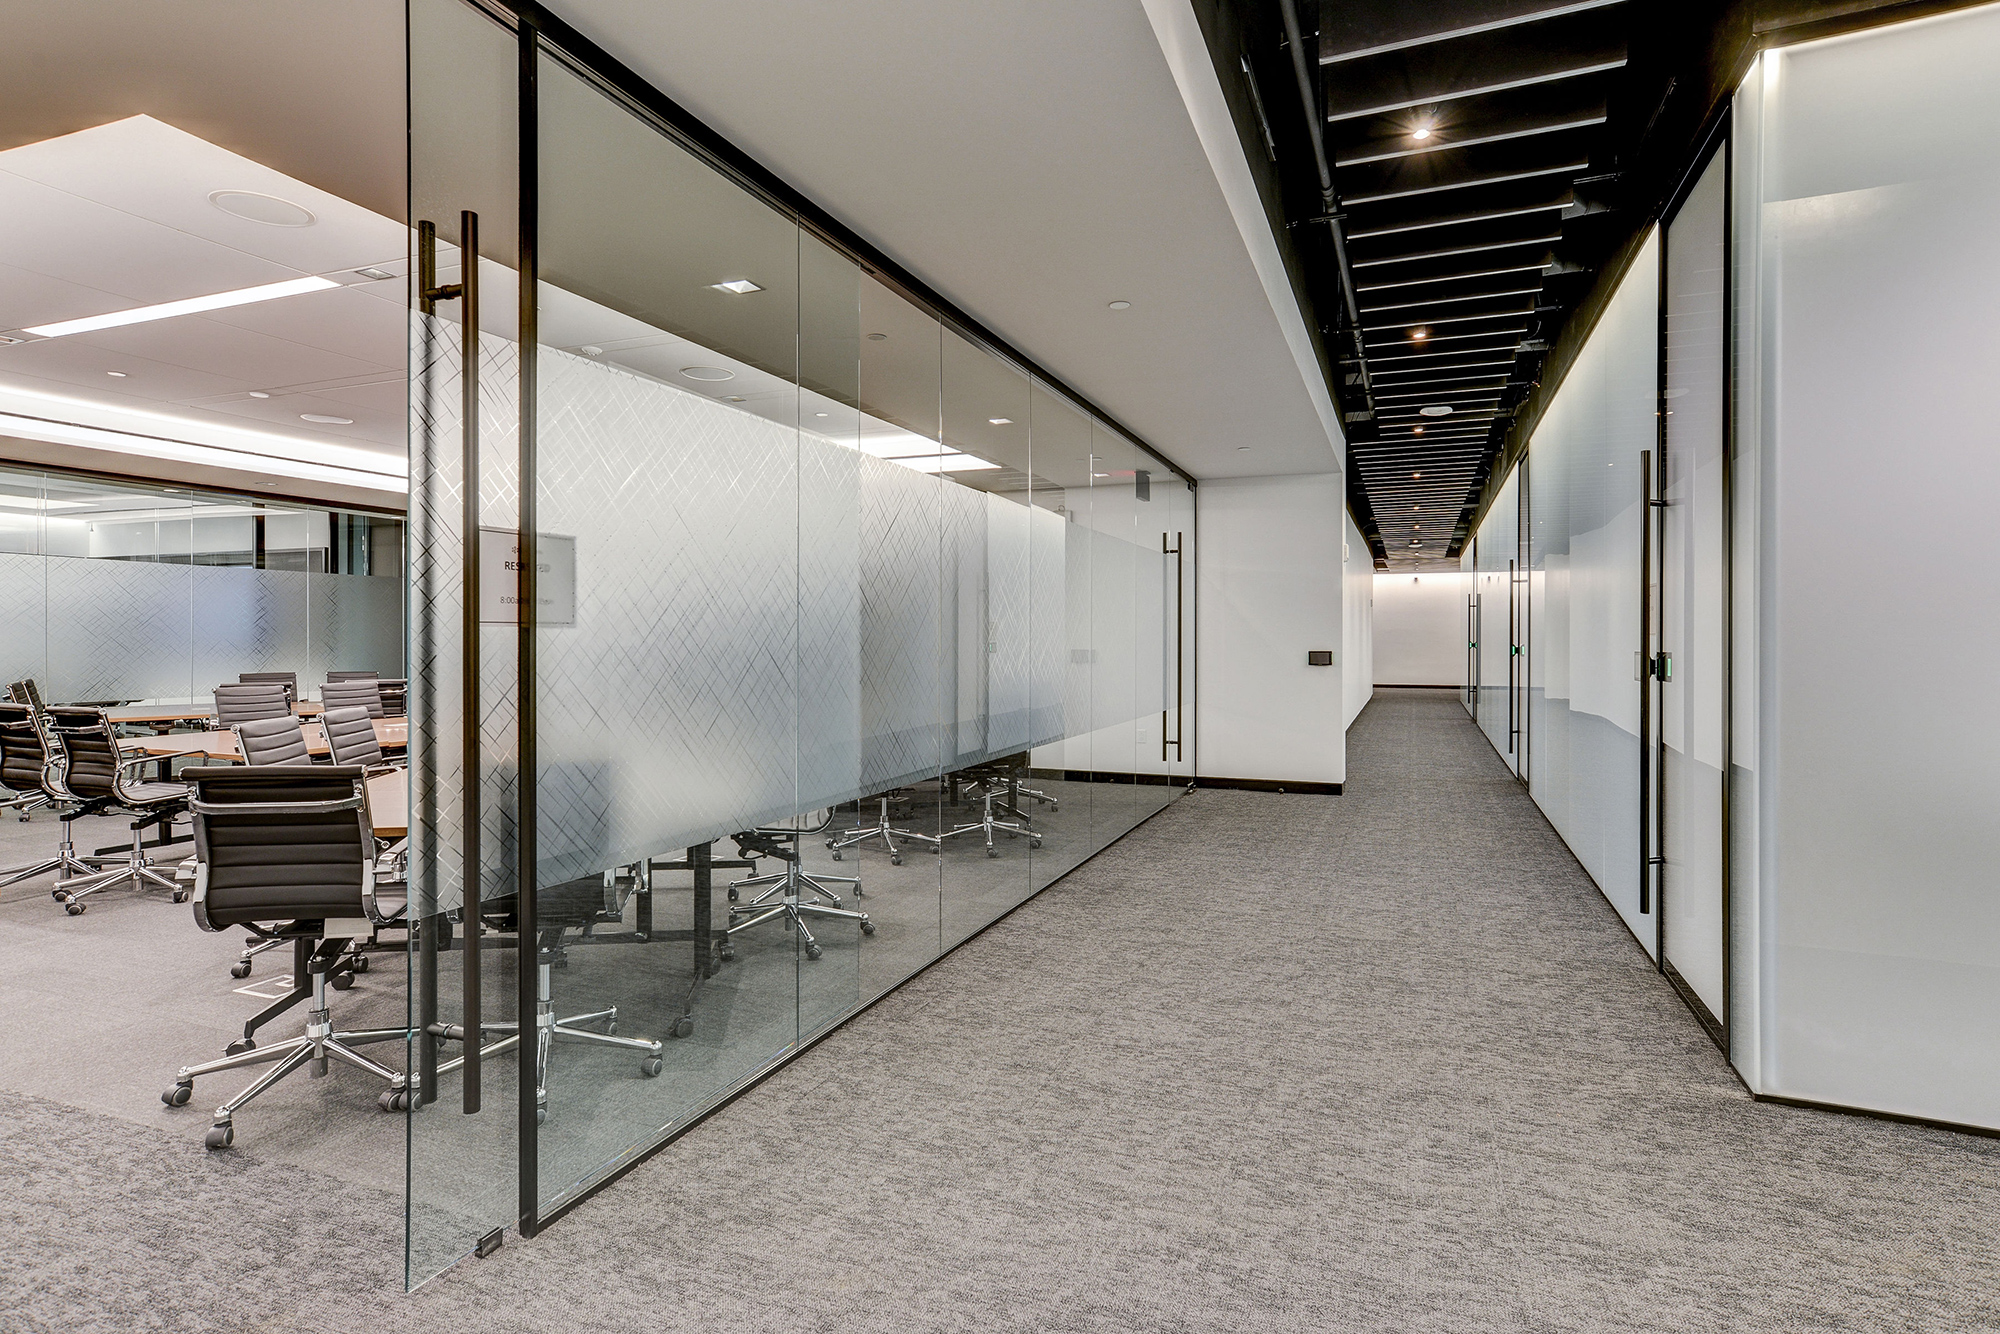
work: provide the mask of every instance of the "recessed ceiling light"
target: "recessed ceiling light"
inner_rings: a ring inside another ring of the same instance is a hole
[[[1413,479],[1420,479],[1422,475],[1421,472],[1416,472],[1412,474]]]
[[[1441,417],[1451,415],[1453,411],[1452,406],[1440,404],[1424,405],[1419,410],[1420,415],[1428,417]]]
[[[1108,303],[1108,308],[1114,310],[1125,310],[1130,308],[1132,303],[1125,300],[1116,300]]]
[[[313,276],[132,309],[29,328],[24,331],[51,338],[225,308],[337,287],[336,283],[322,277]]]
[[[727,401],[740,403],[748,400],[743,396],[731,395],[726,397]]]
[[[885,341],[888,337],[886,334],[877,332],[868,334],[867,337],[870,341]]]
[[[1247,446],[1237,446],[1237,452],[1250,452],[1251,447]]]
[[[1420,327],[1411,331],[1410,336],[1412,340],[1421,341],[1429,337],[1429,332],[1427,328]]]
[[[994,417],[988,419],[989,424],[1000,425],[1012,424],[1012,419],[1004,417]]]
[[[710,285],[712,289],[733,294],[746,294],[763,290],[761,286],[747,279],[738,279],[727,280]]]
[[[377,267],[368,267],[355,270],[356,275],[374,281],[389,280],[396,276],[391,272]]]
[[[249,396],[256,399],[267,399],[271,397],[270,393],[263,391],[248,391]]]
[[[1411,137],[1416,140],[1422,141],[1431,137],[1432,131],[1431,127],[1427,125],[1420,125],[1411,131]]]
[[[127,373],[118,371],[107,371],[106,375],[117,378],[127,378]]]
[[[1413,434],[1420,435],[1424,433],[1424,427],[1420,425],[1413,428]]]
[[[706,382],[720,382],[735,378],[735,373],[725,368],[705,366],[683,367],[680,372],[685,378]]]
[[[347,425],[354,424],[352,419],[329,415],[308,413],[300,414],[301,420],[318,424],[328,424]]]
[[[209,201],[220,210],[240,218],[269,225],[288,227],[303,227],[312,225],[317,219],[311,211],[297,204],[264,193],[236,190],[220,190],[208,194]]]
[[[819,418],[825,418],[829,416],[829,413],[825,412],[816,412],[814,415]]]

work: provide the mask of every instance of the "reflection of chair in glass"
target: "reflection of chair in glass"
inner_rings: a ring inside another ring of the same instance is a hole
[[[663,1071],[663,1042],[616,1035],[619,1010],[615,1005],[591,1012],[558,1018],[552,998],[552,968],[569,966],[564,938],[568,930],[622,921],[626,900],[637,880],[617,875],[611,877],[591,876],[537,889],[535,930],[537,977],[536,1048],[537,1121],[545,1121],[548,1114],[548,1080],[552,1044],[558,1040],[608,1046],[640,1053],[640,1073],[650,1079]],[[506,1037],[481,1046],[481,1060],[518,1049],[520,1043],[517,1023],[490,1020],[481,1024],[483,1032],[506,1033]],[[482,921],[499,913],[508,917],[502,927],[518,933],[519,921],[512,896],[483,904]],[[464,1065],[463,1056],[438,1064],[439,1076],[454,1072]],[[685,1036],[692,1031],[692,1021],[684,1017],[674,1023],[675,1036]],[[601,1032],[582,1025],[603,1023]]]
[[[336,1032],[331,1022],[326,990],[357,970],[347,944],[403,917],[403,885],[378,883],[375,842],[366,809],[362,771],[357,767],[297,765],[191,769],[197,864],[194,906],[196,921],[205,930],[278,924],[269,934],[294,941],[300,971],[294,992],[258,1018],[266,1018],[310,995],[312,1003],[304,1035],[267,1047],[234,1043],[225,1058],[182,1068],[161,1099],[170,1108],[189,1103],[195,1078],[272,1061],[274,1066],[215,1112],[205,1145],[215,1151],[233,1144],[233,1113],[309,1061],[315,1078],[325,1074],[332,1057],[388,1082],[385,1108],[408,1087],[405,1076],[355,1051],[361,1045],[406,1040],[406,1027]]]
[[[49,710],[45,739],[64,756],[62,783],[87,812],[122,811],[133,815],[131,848],[119,858],[95,856],[87,860],[116,862],[82,879],[62,880],[52,894],[73,917],[87,910],[83,898],[122,881],[169,890],[177,903],[188,895],[171,876],[156,869],[143,841],[145,829],[159,827],[158,847],[171,842],[172,821],[187,810],[188,788],[181,783],[135,781],[127,776],[127,769],[159,761],[156,756],[122,757],[113,726],[102,709],[62,707]]]
[[[816,875],[804,871],[800,845],[804,836],[822,834],[833,820],[831,809],[802,818],[792,826],[768,826],[731,835],[741,855],[753,859],[769,856],[784,863],[783,871],[732,882],[728,889],[730,921],[727,938],[779,917],[788,922],[805,942],[807,959],[818,960],[823,951],[805,923],[808,916],[857,921],[863,934],[874,935],[875,925],[866,913],[846,908],[840,896],[827,887],[832,884],[850,885],[858,898],[862,893],[859,879]],[[747,902],[738,902],[740,890],[764,886],[763,892]]]
[[[890,801],[906,799],[912,791],[905,788],[873,798],[879,803],[878,823],[872,826],[855,828],[826,839],[826,845],[835,861],[841,860],[844,849],[868,844],[872,840],[880,839],[889,852],[892,864],[901,865],[903,858],[898,840],[920,842],[928,845],[934,853],[941,842],[937,837],[895,827],[890,816]],[[857,897],[862,895],[858,881],[855,888]]]

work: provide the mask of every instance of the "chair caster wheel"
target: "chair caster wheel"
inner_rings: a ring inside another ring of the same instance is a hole
[[[177,1107],[186,1105],[192,1098],[193,1086],[191,1082],[179,1083],[162,1093],[161,1100],[167,1107]]]
[[[217,1151],[229,1148],[233,1143],[233,1124],[226,1122],[212,1126],[205,1136],[205,1147],[210,1151]]]
[[[256,1045],[255,1040],[247,1037],[230,1042],[225,1049],[225,1055],[232,1056],[244,1054],[255,1049]]]
[[[63,902],[67,900],[67,891],[59,887],[51,890],[52,898],[58,902]]]
[[[1039,838],[1032,838],[1029,845],[1031,849],[1039,850],[1042,846],[1042,840]]]
[[[719,957],[725,962],[733,961],[735,958],[735,951],[733,946],[724,946],[719,952]]]
[[[241,979],[250,976],[252,969],[252,961],[244,960],[231,965],[229,972],[233,978]]]
[[[171,895],[171,901],[176,904],[186,903],[190,896],[189,891],[183,890],[174,890]]]
[[[611,1037],[617,1035],[617,1022],[615,1018],[607,1020],[604,1032]]]
[[[864,935],[873,936],[876,932],[876,926],[871,920],[863,920],[860,924],[861,931]]]
[[[843,860],[842,852],[837,849],[831,850],[831,859],[835,861],[839,861]]]
[[[990,858],[998,858],[1000,854],[997,848],[990,847],[986,849],[986,855]]]
[[[669,1031],[671,1036],[678,1039],[690,1036],[694,1030],[694,1022],[690,1016],[683,1015],[673,1023]]]
[[[817,943],[807,946],[806,957],[810,960],[817,960],[822,957],[823,952],[822,948]]]
[[[87,909],[87,905],[80,901],[73,899],[67,899],[64,904],[66,913],[71,916],[81,916]]]
[[[367,955],[356,955],[353,959],[352,970],[355,974],[369,972],[370,961]]]
[[[330,984],[335,990],[342,991],[350,989],[354,984],[354,978],[352,973],[344,971],[333,976],[330,980]]]
[[[733,903],[739,901],[739,891],[734,887],[730,887],[727,892],[728,900]]]
[[[655,1078],[660,1074],[663,1068],[663,1060],[658,1057],[649,1057],[642,1060],[640,1068],[642,1075],[647,1078]]]
[[[409,1096],[407,1090],[391,1090],[380,1095],[378,1103],[382,1110],[390,1113],[407,1111],[410,1105]]]
[[[903,864],[903,860],[902,855],[898,854],[892,856],[891,861],[892,865],[899,866]]]
[[[538,1125],[544,1124],[548,1116],[548,1110],[544,1107],[536,1109],[536,1120]]]

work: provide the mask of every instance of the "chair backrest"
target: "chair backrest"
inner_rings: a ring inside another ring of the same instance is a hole
[[[28,678],[10,685],[10,695],[15,702],[26,704],[37,711],[44,709],[47,705],[34,678]]]
[[[367,709],[370,717],[383,717],[385,714],[377,680],[372,677],[350,681],[330,681],[321,687],[320,697],[324,709],[331,709],[359,706]]]
[[[30,708],[23,703],[0,703],[0,787],[17,792],[32,792],[42,788],[47,754]]]
[[[301,765],[310,763],[310,756],[301,723],[289,713],[281,717],[256,719],[237,723],[233,729],[245,763],[251,765]]]
[[[358,766],[292,765],[185,769],[181,776],[191,783],[197,870],[194,906],[198,923],[210,931],[250,922],[305,921],[368,916],[372,905],[374,840],[364,801],[363,772]]]
[[[386,716],[397,717],[407,716],[407,678],[383,678],[378,681],[378,686]]]
[[[60,746],[66,758],[63,783],[76,797],[91,802],[119,800],[120,753],[112,726],[104,710],[95,708],[55,707],[46,711],[49,739]]]
[[[340,765],[370,765],[380,763],[383,757],[371,716],[365,706],[352,705],[325,709],[320,719],[333,762]]]
[[[326,680],[330,682],[341,682],[357,680],[374,680],[379,678],[379,673],[373,670],[338,670],[328,672]]]
[[[253,672],[239,674],[239,683],[264,683],[275,682],[285,686],[288,702],[295,705],[298,697],[297,674],[293,672]]]
[[[218,726],[229,728],[240,722],[289,716],[293,707],[282,682],[267,682],[225,683],[215,687],[214,694]]]

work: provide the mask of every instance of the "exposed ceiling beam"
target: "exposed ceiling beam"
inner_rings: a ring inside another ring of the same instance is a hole
[[[1517,129],[1452,141],[1425,142],[1417,147],[1337,160],[1335,167],[1351,167],[1376,162],[1413,158],[1433,153],[1590,127],[1606,123],[1605,114],[1528,126]]]
[[[1609,7],[1625,0],[1575,0],[1571,3],[1541,8],[1519,15],[1447,29],[1401,40],[1330,54],[1322,52],[1319,59],[1322,65],[1340,63],[1496,31],[1571,14]]]
[[[1528,75],[1504,81],[1385,104],[1332,113],[1326,117],[1330,123],[1363,118],[1481,96],[1500,93],[1619,69],[1627,64],[1626,58],[1621,56],[1615,59]]]
[[[1500,184],[1546,176],[1585,171],[1590,167],[1586,159],[1532,170],[1456,180],[1407,189],[1346,197],[1344,202],[1351,207],[1482,185]]]

